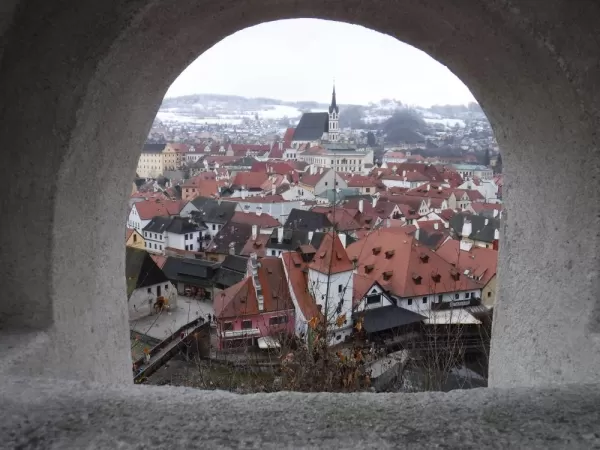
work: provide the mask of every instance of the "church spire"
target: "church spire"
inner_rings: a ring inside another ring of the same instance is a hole
[[[332,97],[331,104],[329,108],[329,112],[330,114],[334,112],[334,110],[336,114],[339,114],[339,109],[337,105],[336,99],[335,82],[333,85]]]

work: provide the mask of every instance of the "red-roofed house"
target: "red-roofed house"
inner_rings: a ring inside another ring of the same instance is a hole
[[[289,288],[285,279],[282,259],[271,257],[265,257],[258,261],[255,254],[248,259],[247,278],[216,295],[214,301],[214,308],[217,321],[217,340],[219,349],[257,345],[262,348],[267,348],[275,344],[279,337],[284,337],[293,334],[295,328],[294,305],[291,299]]]
[[[231,198],[245,198],[260,195],[263,190],[261,186],[268,180],[269,176],[266,172],[238,172],[232,180],[231,187],[233,191]]]
[[[322,320],[327,317],[329,335],[327,340],[330,345],[341,343],[352,334],[353,264],[350,260],[337,234],[328,232],[322,239],[318,249],[314,249],[310,246],[304,246],[296,251],[281,254],[287,281],[291,287],[290,293],[296,310],[296,334],[301,337],[308,338],[309,329],[308,322],[315,318]]]
[[[308,174],[303,174],[299,181],[299,186],[311,192],[317,196],[329,190],[337,188],[344,189],[348,187],[346,181],[337,173],[330,169],[317,168],[314,166],[310,166],[311,170]]]
[[[368,277],[377,282],[390,294],[395,298],[397,306],[419,313],[427,312],[432,309],[476,303],[481,296],[481,284],[465,276],[451,264],[427,247],[419,244],[414,237],[400,234],[397,230],[383,228],[372,232],[364,239],[351,244],[347,249],[347,253],[357,266],[357,273]]]
[[[187,202],[178,200],[171,201],[155,200],[150,200],[146,201],[136,202],[131,209],[128,218],[127,227],[136,229],[140,233],[143,228],[151,221],[153,217],[159,216],[166,217],[177,216],[181,211]]]
[[[475,280],[483,286],[482,293],[482,303],[489,308],[494,308],[496,292],[496,278],[498,259],[498,254],[497,250],[473,246],[468,250],[460,248],[460,241],[456,240],[447,240],[436,252],[441,257],[459,269],[461,273],[465,276]]]
[[[213,198],[218,197],[220,192],[215,173],[209,172],[205,172],[186,181],[182,186],[182,200],[188,201],[200,196]]]

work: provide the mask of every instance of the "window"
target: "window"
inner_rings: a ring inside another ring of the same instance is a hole
[[[443,296],[444,295],[439,295],[438,298],[438,302],[442,302]]]
[[[410,305],[408,306],[412,305],[412,299],[408,299],[407,301],[407,305]]]
[[[247,329],[251,329],[252,327],[252,321],[250,320],[245,320],[243,321],[242,322],[242,329],[246,330]]]
[[[154,249],[157,249],[157,244],[154,244]]]
[[[188,240],[188,234],[185,234],[184,236],[184,240]]]
[[[271,254],[272,256],[276,256],[276,251],[275,250],[271,250]]]
[[[144,237],[149,237],[147,236],[148,234],[145,230],[144,232]]]
[[[488,298],[491,297],[492,293],[490,290],[487,294]]]
[[[468,291],[466,294],[465,292],[465,299],[466,299],[470,298],[470,294],[471,295]]]
[[[328,186],[328,182],[325,182],[324,185],[327,186]]]
[[[169,285],[167,284],[166,283],[164,287],[166,291],[167,290],[168,290]]]
[[[233,329],[233,323],[231,322],[225,322],[223,325],[223,330],[226,331],[232,331]]]
[[[137,241],[137,237],[135,233],[133,235],[133,242],[136,243]]]
[[[152,289],[150,287],[148,288],[147,289],[147,293],[152,293]]]
[[[212,230],[214,231],[216,228],[215,224],[212,225]]]
[[[158,246],[161,247],[158,249],[162,250],[162,248],[163,250],[162,245]]]
[[[270,326],[284,324],[288,322],[288,317],[286,316],[277,316],[275,317],[271,317],[269,320],[269,324]]]
[[[457,299],[458,300],[459,298],[459,294],[457,294],[459,293],[455,294],[455,299]]]
[[[342,293],[343,289],[343,285],[341,284],[339,284],[338,287],[338,293]]]
[[[366,187],[368,188],[365,188],[366,193],[369,193],[370,192],[370,188]]]
[[[366,304],[369,305],[381,303],[381,294],[373,294],[366,297]]]
[[[423,297],[422,301],[424,305],[425,304],[427,303],[427,297]]]

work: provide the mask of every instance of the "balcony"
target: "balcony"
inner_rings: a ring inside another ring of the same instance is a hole
[[[260,330],[257,328],[250,329],[232,330],[221,331],[221,337],[226,339],[241,338],[260,336]]]

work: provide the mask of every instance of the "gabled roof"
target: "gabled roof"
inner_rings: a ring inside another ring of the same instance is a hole
[[[191,214],[195,221],[201,221],[208,223],[224,224],[228,222],[234,214],[237,204],[236,202],[224,201],[219,201],[214,199],[203,197],[197,197],[191,201],[191,202],[198,211],[192,211]]]
[[[332,227],[332,224],[325,214],[297,209],[293,208],[291,211],[285,223],[284,228],[289,229],[305,230],[310,231],[315,231]]]
[[[127,297],[129,298],[135,289],[141,288],[168,281],[168,279],[161,269],[157,265],[147,252],[143,250],[130,247],[126,247],[126,254],[125,271],[127,290]]]
[[[221,228],[207,247],[206,251],[207,253],[230,254],[230,248],[234,248],[234,254],[239,255],[252,233],[252,225],[244,223],[231,223],[231,222]]]
[[[274,229],[271,234],[267,246],[269,248],[285,251],[292,251],[303,245],[310,244],[314,247],[318,248],[325,234],[322,232],[314,232],[310,241],[309,240],[309,230],[284,229],[282,235],[282,242],[278,242],[278,230]]]
[[[498,253],[495,249],[490,249],[474,246],[468,251],[460,250],[460,241],[451,239],[447,241],[435,252],[444,259],[458,268],[464,275],[467,270],[467,276],[476,278],[481,284],[485,286],[497,272],[498,258]]]
[[[191,222],[188,218],[174,217],[164,217],[156,216],[143,228],[143,231],[158,233],[168,232],[178,234],[185,234],[205,229],[205,227]]]
[[[312,262],[308,264],[309,268],[324,274],[335,274],[343,272],[352,271],[354,267],[345,250],[337,234],[331,231],[325,235],[314,257]]]
[[[171,216],[178,215],[186,203],[178,200],[171,201],[167,200],[147,200],[143,201],[137,202],[132,206],[137,209],[138,214],[142,220],[149,220],[156,216],[162,216],[166,217]]]
[[[266,172],[238,172],[235,176],[232,182],[232,186],[243,187],[247,189],[261,189],[261,185],[270,177]]]
[[[327,112],[308,112],[303,114],[294,132],[293,137],[293,141],[315,141],[321,139],[323,134],[328,131],[329,116]]]
[[[449,221],[450,226],[456,234],[461,235],[463,230],[463,226],[466,220],[471,221],[471,232],[468,237],[473,240],[485,242],[491,244],[495,239],[495,232],[500,229],[500,220],[494,218],[490,218],[475,214],[462,213],[456,214]]]
[[[281,226],[280,222],[276,219],[266,213],[259,214],[253,213],[236,211],[230,220],[230,222],[235,223],[246,223],[252,225],[256,225],[262,228],[272,228]]]
[[[351,213],[342,208],[337,208],[319,206],[311,208],[311,211],[318,213],[325,214],[330,222],[335,225],[336,231],[350,231],[362,228],[362,225],[355,219]]]
[[[248,277],[214,297],[214,304],[215,315],[220,319],[231,318],[294,309],[285,275],[282,262],[279,258],[271,257],[265,257],[260,260],[257,275],[262,291],[264,306],[263,311],[259,310],[257,295],[252,276]]]
[[[266,252],[266,248],[270,238],[270,234],[258,234],[255,239],[250,238],[245,244],[240,253],[241,256],[249,256],[254,253],[260,258],[267,256]]]

